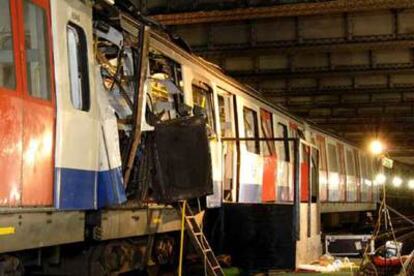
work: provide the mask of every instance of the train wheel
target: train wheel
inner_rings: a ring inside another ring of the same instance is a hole
[[[90,267],[90,275],[108,275],[126,272],[133,270],[139,269],[143,269],[142,264],[142,258],[144,257],[142,253],[142,249],[137,245],[133,243],[126,241],[122,241],[118,242],[110,242],[104,245],[100,245],[94,249],[91,255],[89,263]]]
[[[4,256],[0,256],[0,275],[11,276],[23,276],[24,274],[24,267],[21,261],[17,257],[5,255]]]

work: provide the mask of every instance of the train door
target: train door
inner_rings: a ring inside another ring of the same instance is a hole
[[[16,206],[20,204],[21,200],[22,137],[23,125],[23,112],[22,85],[21,72],[22,66],[19,53],[20,49],[18,34],[18,30],[17,1],[7,0],[2,0],[0,3],[0,32],[0,117],[1,115],[0,126],[1,140],[0,147],[0,172],[2,179],[0,187],[0,206]]]
[[[326,138],[321,135],[316,135],[316,143],[319,150],[319,156],[320,160],[319,165],[320,163],[319,170],[319,180],[320,200],[323,202],[328,200],[328,177],[326,147]]]
[[[41,0],[8,1],[0,1],[0,27],[2,31],[0,37],[0,109],[2,119],[0,125],[2,136],[0,163],[0,172],[2,172],[2,184],[0,188],[0,205],[48,206],[53,203],[53,143],[54,137],[55,103],[53,89],[51,42],[49,18],[50,20],[48,1]]]
[[[341,143],[337,143],[338,158],[339,180],[339,200],[343,202],[346,201],[346,175],[345,156],[344,145]]]
[[[355,202],[357,199],[357,190],[356,169],[356,165],[354,153],[352,149],[348,148],[346,150],[346,173],[347,171],[346,178],[346,201],[349,202]]]
[[[291,160],[290,143],[287,139],[289,138],[288,129],[286,123],[278,121],[276,127],[276,138],[283,138],[286,140],[280,140],[276,142],[277,148],[277,160],[278,158],[277,167],[277,171],[276,202],[293,202],[293,183],[290,179],[293,177],[290,177],[291,173],[290,166]]]
[[[22,205],[52,205],[53,201],[53,168],[54,164],[53,157],[54,134],[55,122],[55,102],[53,82],[52,53],[50,29],[50,23],[49,0],[25,0],[16,2],[22,5],[20,9],[24,24],[21,28],[21,44],[24,40],[25,50],[25,55],[22,56],[22,63],[26,65],[26,70],[23,70],[24,85],[23,118],[23,160],[22,166],[23,170],[22,181]]]
[[[360,186],[361,202],[371,202],[372,200],[372,166],[370,158],[367,154],[364,153],[360,155],[361,165],[361,182]]]
[[[360,159],[360,155],[358,150],[356,149],[353,150],[354,155],[354,159],[356,171],[355,172],[355,176],[356,182],[355,180],[356,190],[356,201],[359,202],[360,202],[361,198],[361,176]]]
[[[210,85],[205,81],[201,81],[195,78],[192,82],[192,92],[193,112],[202,114],[207,118],[208,133],[210,141],[210,150],[212,162],[213,184],[213,195],[207,197],[207,205],[211,208],[221,206],[222,198],[221,166],[221,151],[217,136],[217,129],[215,117],[214,92],[211,85]]]
[[[311,174],[310,176],[311,170],[311,163],[310,165],[311,157],[311,147],[305,143],[301,143],[300,146],[300,180],[301,190],[300,188],[301,193],[300,198],[301,196],[301,202],[308,202],[309,198],[310,191]]]
[[[276,198],[276,186],[277,158],[276,153],[275,142],[271,140],[262,142],[263,154],[263,176],[262,199],[263,202],[275,202]],[[272,139],[274,138],[273,119],[273,114],[265,110],[261,109],[260,111],[261,123],[261,128],[264,138]]]
[[[246,138],[246,140],[240,143],[240,158],[239,199],[239,203],[258,203],[262,202],[262,188],[263,166],[263,161],[261,155],[261,151],[259,137],[259,122],[260,110],[249,102],[243,100],[245,99],[238,98],[240,104],[238,104],[238,115],[240,130],[240,134],[241,138]]]
[[[54,45],[55,53],[57,88],[57,119],[55,181],[56,188],[55,195],[55,207],[62,209],[91,209],[96,208],[97,204],[96,196],[98,169],[99,146],[98,117],[98,108],[95,97],[94,66],[94,58],[92,44],[92,9],[81,1],[52,1],[53,25],[53,33],[55,38]]]
[[[327,144],[328,170],[328,200],[331,202],[338,202],[340,198],[340,190],[339,171],[339,167],[337,147],[336,143],[330,142],[330,140]]]
[[[226,202],[232,202],[236,199],[235,178],[235,166],[236,148],[235,141],[223,141],[221,144],[222,153],[221,157],[222,161],[222,172],[223,194],[223,200]],[[221,138],[234,138],[235,134],[233,113],[233,98],[231,94],[222,90],[218,90],[218,106],[220,129],[220,134]]]
[[[374,193],[374,183],[373,185],[374,179],[374,172],[373,163],[373,159],[372,157],[368,155],[367,158],[367,175],[366,184],[368,187],[368,202],[375,202],[374,199],[373,195]]]

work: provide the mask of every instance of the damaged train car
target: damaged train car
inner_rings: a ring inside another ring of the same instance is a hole
[[[0,139],[0,171],[3,177],[0,186],[0,267],[12,273],[23,273],[24,267],[45,273],[65,272],[86,275],[103,275],[144,268],[150,259],[155,264],[175,263],[176,235],[181,226],[174,204],[185,199],[199,199],[200,205],[225,214],[223,230],[227,236],[240,237],[240,246],[248,246],[252,235],[244,235],[244,230],[260,234],[259,225],[267,225],[274,235],[271,259],[252,258],[264,267],[291,268],[319,253],[321,246],[319,218],[322,212],[375,210],[378,188],[372,180],[375,167],[374,160],[356,147],[263,100],[258,92],[228,77],[216,66],[192,54],[185,42],[164,30],[162,26],[141,16],[128,1],[38,0],[0,0]],[[235,255],[235,261],[243,262],[246,257],[233,239],[228,239],[221,252]],[[309,248],[307,256],[300,256],[297,248]],[[261,222],[257,220],[259,213],[270,214]],[[281,250],[288,253],[283,259],[274,252]]]

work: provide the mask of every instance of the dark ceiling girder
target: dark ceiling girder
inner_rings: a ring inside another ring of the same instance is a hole
[[[410,63],[411,64],[391,64],[388,66],[379,66],[376,68],[370,68],[370,66],[355,66],[344,68],[297,68],[293,71],[285,70],[286,69],[279,70],[241,71],[228,71],[229,74],[236,78],[243,80],[243,81],[269,79],[283,79],[306,78],[318,78],[328,76],[349,76],[372,75],[384,74],[399,73],[414,73],[414,64]]]
[[[325,108],[336,109],[342,108],[347,109],[359,109],[375,107],[380,108],[393,108],[404,107],[413,109],[412,111],[414,112],[414,102],[410,101],[405,102],[401,100],[402,101],[396,102],[356,102],[358,101],[350,102],[305,102],[297,102],[291,103],[289,102],[284,104],[289,110],[293,111],[297,108],[313,110],[314,109],[321,109]]]
[[[262,95],[270,99],[274,97],[299,97],[306,96],[337,95],[350,95],[373,94],[404,93],[410,92],[414,92],[414,86],[403,86],[399,87],[395,87],[361,88],[362,87],[350,88],[346,87],[342,88],[326,88],[314,89],[316,88],[308,89],[282,89],[278,90],[262,89]]]
[[[406,35],[397,37],[391,36],[352,37],[352,40],[340,39],[325,39],[309,41],[305,40],[300,43],[296,41],[286,42],[256,42],[255,45],[247,44],[217,45],[211,45],[192,47],[194,52],[207,58],[236,57],[239,56],[251,56],[253,57],[261,55],[284,54],[327,52],[335,51],[335,52],[355,50],[390,49],[405,48],[410,48],[414,47],[414,35]]]
[[[392,157],[410,157],[410,158],[414,157],[414,148],[407,148],[405,149],[401,149],[389,150],[387,153]]]
[[[359,117],[350,117],[346,118],[338,117],[326,117],[317,119],[317,118],[312,119],[319,125],[334,125],[341,124],[354,125],[377,124],[414,124],[414,116],[399,117],[385,116],[365,117],[361,116]]]
[[[266,7],[243,8],[228,10],[204,11],[190,12],[170,14],[155,15],[151,17],[165,25],[175,25],[230,21],[247,20],[260,18],[283,17],[310,15],[326,14],[350,12],[367,11],[387,9],[401,9],[414,7],[414,2],[411,0],[337,0],[333,1],[326,1],[314,3],[301,3],[278,5]]]
[[[374,123],[369,123],[360,122],[356,123],[348,123],[344,124],[334,123],[322,123],[318,125],[328,128],[336,129],[348,132],[369,131],[398,131],[414,131],[414,122],[409,123],[405,122],[396,122],[380,123],[382,122]]]
[[[368,121],[374,117],[380,118],[397,119],[397,120],[402,117],[408,117],[412,119],[414,118],[414,117],[411,111],[407,112],[403,113],[403,112],[396,114],[351,114],[331,115],[327,116],[321,115],[310,115],[306,113],[305,116],[302,116],[302,117],[319,124],[321,123],[321,120],[330,120],[328,121],[339,120],[343,122],[341,123],[346,123],[347,121],[354,120],[361,120]],[[300,116],[304,114],[302,114],[299,112]],[[290,111],[294,112],[293,110]]]

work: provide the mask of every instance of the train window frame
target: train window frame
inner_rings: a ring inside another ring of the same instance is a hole
[[[216,128],[215,104],[214,103],[214,93],[212,87],[204,82],[198,81],[194,79],[191,84],[191,93],[193,101],[193,108],[197,106],[198,107],[205,110],[205,113],[206,119],[211,131],[211,134],[215,135],[217,133]],[[204,93],[204,94],[206,101],[206,105],[207,109],[195,103],[195,96],[194,98],[195,93],[199,93],[200,92]]]
[[[243,118],[244,134],[245,138],[253,138],[256,140],[252,141],[246,141],[245,145],[247,151],[256,154],[260,155],[261,151],[260,151],[259,132],[259,127],[258,116],[257,112],[253,109],[246,106],[243,106]],[[253,123],[253,137],[249,137],[247,134],[246,126],[248,126],[247,119],[246,115],[250,113],[251,115],[252,113]]]
[[[221,138],[227,138],[231,136],[234,136],[234,117],[232,116],[233,112],[232,99],[231,94],[227,92],[223,93],[218,92],[217,95],[218,118],[218,121],[220,130],[220,134]],[[224,93],[228,93],[227,95]]]
[[[338,169],[339,176],[340,175],[345,175],[347,174],[346,169],[345,152],[345,148],[344,144],[338,142],[336,143],[337,151]]]
[[[28,35],[24,35],[24,45],[26,64],[26,83],[28,95],[33,98],[39,100],[49,102],[53,101],[52,90],[52,77],[50,73],[52,69],[50,51],[53,50],[49,40],[50,36],[50,32],[48,20],[48,13],[46,9],[35,1],[31,0],[23,0],[23,14],[24,18],[23,23],[25,33],[32,33],[32,31],[36,31],[34,34],[42,44],[37,46],[39,48],[29,48]],[[35,50],[40,51],[39,55],[43,60],[38,61],[40,69],[35,69],[41,73],[33,78],[32,73],[33,73],[30,62],[27,58],[33,56],[30,52]],[[34,25],[25,21],[30,19],[30,13],[34,13],[33,11],[38,12],[33,15],[37,16],[41,15],[41,17],[35,17],[37,29],[26,31],[26,28]],[[39,38],[41,32],[44,37]],[[32,11],[26,10],[33,7]],[[37,20],[40,18],[41,22]],[[35,87],[36,83],[38,87]]]
[[[11,0],[6,0],[5,3],[8,9],[2,9],[2,11],[5,11],[4,16],[6,25],[5,24],[6,29],[8,26],[10,30],[10,39],[11,43],[10,48],[6,46],[4,47],[0,47],[0,51],[11,51],[11,55],[7,55],[11,58],[11,63],[4,63],[0,62],[0,66],[5,65],[9,65],[11,69],[9,73],[10,75],[8,80],[2,77],[0,80],[0,88],[10,91],[16,91],[17,87],[17,71],[16,67],[17,63],[15,55],[16,54],[15,47],[15,42],[14,40],[15,36],[12,16],[13,16]],[[2,73],[4,69],[2,67],[0,73]],[[6,83],[9,82],[9,84]]]
[[[260,109],[260,124],[262,132],[264,138],[268,138],[273,139],[274,137],[273,115],[273,113],[264,109]],[[274,141],[264,141],[263,146],[263,156],[267,157],[272,156],[276,156],[276,149]],[[269,115],[270,115],[270,120],[266,120],[268,119],[264,117],[264,114]],[[265,123],[270,123],[270,129],[268,129],[269,125],[265,125]]]
[[[88,112],[90,109],[90,89],[88,55],[87,42],[86,35],[84,29],[80,26],[72,22],[69,22],[66,29],[67,33],[67,44],[68,64],[68,68],[70,87],[70,97],[73,108],[82,111]],[[75,55],[74,57],[70,52],[72,48],[69,40],[70,34],[74,34],[77,41],[76,46],[76,52],[72,54],[76,55],[76,64],[73,64]],[[75,69],[78,76],[77,91],[75,91],[74,84],[74,79],[75,77],[71,75],[75,73]]]
[[[368,157],[367,154],[363,153],[361,154],[360,155],[360,159],[361,175],[360,177],[363,179],[367,179],[368,173],[368,166],[367,161]]]
[[[338,153],[338,149],[336,144],[327,142],[328,163],[329,172],[338,173],[339,175],[339,168]],[[334,156],[332,156],[333,151],[332,153],[331,151],[332,149],[334,150]],[[335,166],[332,165],[335,164]],[[336,168],[333,168],[334,167]]]
[[[284,160],[282,160],[280,161],[290,162],[290,158],[289,141],[287,140],[288,138],[288,129],[287,125],[281,122],[278,122],[277,125],[277,133],[279,133],[278,130],[282,130],[282,137],[277,137],[279,138],[283,138],[284,154]],[[280,155],[281,157],[283,156],[281,155]]]
[[[150,46],[148,52],[148,64],[147,68],[148,92],[146,94],[149,110],[159,117],[158,119],[162,121],[166,121],[181,117],[188,116],[190,112],[190,108],[185,103],[185,89],[184,84],[185,75],[183,71],[183,64],[165,52],[153,46]]]
[[[347,175],[351,176],[352,177],[356,177],[356,172],[355,159],[354,152],[350,149],[346,149],[345,152],[346,152],[345,156],[346,162],[346,171]]]

